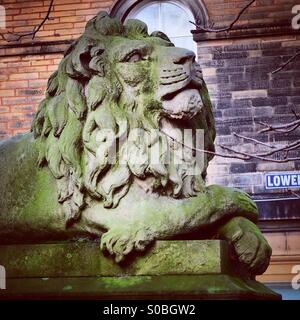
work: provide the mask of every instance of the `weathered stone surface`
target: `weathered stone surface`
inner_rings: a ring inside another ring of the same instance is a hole
[[[220,186],[205,186],[206,169],[214,151],[215,127],[212,107],[200,65],[196,62],[194,53],[182,48],[175,48],[166,35],[158,31],[149,35],[146,24],[137,20],[128,20],[125,24],[101,11],[96,17],[88,22],[83,35],[67,50],[57,70],[50,76],[45,98],[40,104],[32,125],[32,133],[0,143],[0,244],[44,243],[87,238],[91,240],[100,238],[101,250],[111,255],[117,263],[133,263],[132,254],[145,251],[157,240],[174,239],[223,239],[229,242],[237,266],[252,275],[261,274],[267,267],[271,253],[270,247],[255,224],[258,216],[257,207],[248,195],[240,191]],[[156,257],[162,270],[172,262],[178,269],[180,256],[172,249],[163,248],[165,255],[157,253]],[[142,273],[157,272],[156,265],[147,262],[140,269]],[[34,269],[41,256],[34,256],[28,268]],[[182,255],[188,259],[189,250],[195,250],[192,244]],[[193,267],[184,265],[184,272],[193,272]],[[202,132],[202,143],[193,133]],[[210,153],[197,152],[193,147],[205,149]],[[99,263],[96,256],[94,263]],[[153,160],[153,149],[156,156]]]
[[[110,298],[143,299],[147,298],[156,299],[166,298],[173,299],[278,299],[281,297],[254,280],[238,277],[235,273],[234,267],[228,258],[228,247],[226,242],[217,240],[195,241],[158,241],[142,256],[136,256],[132,263],[124,266],[117,265],[110,257],[105,257],[99,250],[99,243],[61,243],[57,244],[0,246],[0,263],[6,266],[7,276],[6,290],[0,290],[0,299],[13,298],[76,298]]]
[[[215,274],[228,273],[232,272],[230,265],[229,258],[228,247],[225,241],[215,240],[208,240],[198,241],[157,241],[146,253],[141,256],[136,256],[130,264],[120,266],[114,262],[111,258],[103,255],[99,248],[99,243],[84,242],[34,245],[14,245],[0,246],[0,263],[5,266],[8,278],[22,278],[39,277],[43,278],[52,277],[71,277],[120,276],[147,275],[206,274]]]

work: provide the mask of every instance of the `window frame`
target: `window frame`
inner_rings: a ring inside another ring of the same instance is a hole
[[[184,9],[192,13],[194,21],[203,25],[207,25],[209,20],[207,11],[205,6],[202,0],[172,0],[168,2],[175,2],[179,5]],[[138,6],[145,1],[137,0],[115,0],[111,8],[110,12],[110,16],[118,18],[123,22],[125,21],[127,17],[130,13],[132,11]],[[149,4],[151,1],[149,0]]]
[[[141,11],[148,5],[156,2],[152,0],[118,0],[114,2],[114,3],[110,11],[110,16],[115,17],[119,19],[124,23],[127,18],[134,18],[133,16],[137,14]],[[191,21],[199,23],[200,20],[202,25],[206,25],[208,20],[208,15],[206,9],[201,0],[167,0],[161,0],[161,2],[170,3],[177,6],[183,10],[187,15]],[[197,45],[191,32],[191,37],[195,43],[194,48],[189,48],[193,50],[197,57]],[[180,38],[187,37],[187,35],[180,35],[171,38]],[[193,28],[192,23],[190,32]]]
[[[125,19],[126,20],[132,18],[136,15],[140,13],[143,9],[147,7],[148,5],[155,4],[155,2],[150,0],[145,0],[141,1],[130,11]],[[162,3],[169,3],[177,6],[185,12],[189,18],[189,20],[195,22],[194,17],[191,11],[179,1],[173,0],[162,0],[158,2],[161,6]],[[162,13],[160,12],[161,8],[160,6],[159,11],[159,25],[160,25],[157,30],[167,33],[165,30],[162,30],[162,25],[161,21]],[[186,33],[185,35],[177,35],[176,37],[172,37],[174,38],[187,37]],[[193,34],[189,35],[192,36],[192,35]]]

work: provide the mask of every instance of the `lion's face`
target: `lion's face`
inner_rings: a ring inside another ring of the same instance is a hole
[[[145,105],[145,108],[149,107],[148,102],[149,97],[156,101],[156,106],[160,105],[159,112],[161,117],[166,117],[172,119],[191,119],[200,111],[203,106],[200,91],[203,85],[203,79],[201,69],[199,65],[195,60],[195,54],[188,50],[175,47],[169,42],[158,37],[152,37],[139,40],[121,39],[112,43],[107,51],[108,61],[122,85],[123,93],[126,99],[130,99],[130,95],[137,99],[141,98],[139,102]]]
[[[47,163],[51,171],[58,181],[59,193],[58,199],[65,207],[67,221],[77,219],[81,210],[85,206],[87,197],[102,200],[105,207],[116,207],[134,181],[141,182],[152,192],[178,197],[192,196],[199,190],[206,172],[208,158],[201,165],[198,175],[193,176],[188,173],[190,169],[197,166],[193,157],[194,151],[189,148],[182,148],[183,152],[178,152],[182,134],[184,129],[204,129],[204,149],[213,150],[214,125],[210,102],[200,68],[193,53],[185,49],[175,47],[164,34],[158,32],[148,35],[146,25],[136,20],[130,20],[124,27],[120,21],[108,17],[106,13],[99,13],[97,17],[90,21],[83,36],[67,51],[58,69],[49,80],[46,98],[41,104],[33,124],[34,135],[41,141],[40,164]],[[157,161],[153,162],[149,157],[153,149],[157,150]],[[195,146],[192,133],[187,144]],[[180,164],[172,162],[171,160],[180,158]]]

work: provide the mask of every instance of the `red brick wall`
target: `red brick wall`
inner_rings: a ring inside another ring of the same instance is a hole
[[[75,39],[81,34],[87,21],[94,17],[97,12],[101,10],[105,10],[108,11],[113,1],[89,0],[54,0],[54,7],[51,13],[52,20],[48,21],[42,28],[36,36],[35,41],[56,40]],[[44,17],[46,15],[50,1],[34,0],[1,0],[0,4],[5,7],[7,16],[7,28],[10,32],[19,33],[28,32],[33,30],[34,26],[38,25]],[[21,42],[28,42],[32,41],[29,37],[21,39]],[[6,43],[3,40],[0,44]]]
[[[61,58],[61,54],[50,54],[52,55],[30,56],[14,56],[0,59],[0,139],[4,139],[10,136],[20,133],[28,131],[30,127],[32,118],[39,102],[43,99],[45,89],[48,77],[57,67],[57,65]]]

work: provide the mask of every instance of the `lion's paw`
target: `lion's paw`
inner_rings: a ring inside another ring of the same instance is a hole
[[[243,231],[236,234],[232,241],[232,244],[235,251],[235,254],[240,263],[246,267],[250,274],[256,275],[264,273],[268,266],[270,261],[270,257],[272,252],[271,248],[263,236],[257,233],[254,233],[250,231]]]
[[[268,243],[260,231],[257,226],[250,221],[244,218],[240,217],[236,217],[229,221],[226,225],[222,227],[222,231],[225,238],[229,241],[231,245],[234,250],[234,256],[235,260],[239,261],[242,266],[252,275],[256,275],[264,273],[268,266],[270,261],[272,250]]]
[[[126,255],[127,255],[134,251],[144,251],[147,245],[153,240],[149,233],[144,230],[134,230],[134,228],[128,227],[114,227],[102,235],[100,245],[101,250],[107,252],[114,257],[115,261],[119,263],[123,261]]]

